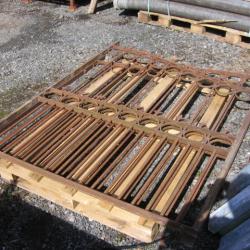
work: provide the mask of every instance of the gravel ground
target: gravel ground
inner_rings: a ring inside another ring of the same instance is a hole
[[[28,5],[21,4],[19,0],[1,0],[0,7],[0,118],[4,116],[41,91],[69,73],[87,59],[116,41],[120,41],[122,45],[150,51],[168,58],[175,56],[185,63],[204,68],[212,67],[218,69],[227,69],[235,71],[250,71],[250,51],[245,49],[212,40],[205,37],[184,32],[172,31],[162,28],[137,23],[134,13],[118,11],[113,9],[109,4],[100,7],[96,15],[87,15],[87,6],[82,6],[73,13],[68,12],[67,6],[45,2],[36,1]],[[0,200],[0,235],[3,235],[5,229],[4,225],[8,224],[8,232],[5,237],[0,239],[0,248],[5,249],[64,249],[97,249],[117,247],[121,249],[157,249],[159,243],[144,245],[131,238],[86,218],[22,190],[7,185],[1,181],[0,188],[2,194]],[[240,170],[249,158],[250,133],[248,133],[241,148],[230,173],[230,177]],[[198,249],[216,249],[217,239],[206,234],[200,241],[196,247]],[[172,235],[173,239],[168,241],[166,249],[184,249]],[[52,241],[52,235],[56,235]],[[4,218],[7,213],[8,217]]]

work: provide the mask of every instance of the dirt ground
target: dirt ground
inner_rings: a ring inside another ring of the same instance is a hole
[[[117,41],[126,46],[150,51],[168,58],[175,56],[183,63],[190,64],[203,68],[227,69],[234,71],[250,71],[250,51],[202,36],[184,32],[173,31],[166,29],[137,23],[136,13],[118,10],[114,10],[109,2],[104,2],[98,9],[96,15],[87,15],[87,5],[83,4],[74,13],[70,13],[67,6],[62,3],[54,3],[46,1],[35,1],[31,4],[26,5],[17,0],[0,0],[0,119],[28,100],[69,73],[87,59]],[[0,185],[0,248],[5,249],[112,249],[155,249],[159,248],[159,242],[151,244],[143,244],[118,232],[54,204],[27,192],[9,185],[1,180]],[[230,175],[231,177],[242,168],[249,158],[250,133],[248,133],[240,150]],[[195,249],[217,249],[218,237],[205,233],[197,242]],[[166,234],[167,249],[185,249],[172,234]]]

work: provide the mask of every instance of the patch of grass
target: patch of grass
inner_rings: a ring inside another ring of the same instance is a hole
[[[24,85],[23,85],[12,88],[0,94],[0,118],[1,118],[19,106],[44,90],[47,86],[46,84],[39,84],[33,85],[28,84]]]
[[[0,109],[0,119],[4,118],[8,113],[9,112],[1,111]]]

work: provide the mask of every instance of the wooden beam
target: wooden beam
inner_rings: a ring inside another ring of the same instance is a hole
[[[75,11],[77,7],[75,1],[76,0],[70,0],[69,11],[74,12]]]
[[[84,94],[90,94],[97,90],[100,87],[113,77],[116,73],[120,72],[123,68],[121,67],[117,67],[115,68],[114,68],[107,72],[102,76],[92,83],[91,84],[89,87],[84,90]]]
[[[88,14],[94,14],[96,10],[98,0],[91,0],[90,5],[88,10]]]
[[[168,76],[163,77],[165,78],[160,78],[157,82],[157,84],[148,94],[142,101],[140,104],[140,108],[141,107],[147,112],[160,97],[163,94],[167,91],[175,80],[175,79]]]

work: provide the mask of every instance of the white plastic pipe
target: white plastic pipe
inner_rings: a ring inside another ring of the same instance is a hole
[[[242,0],[169,0],[171,1],[183,3],[187,4],[196,5],[202,7],[206,7],[211,9],[215,9],[224,11],[238,14],[248,16],[250,16],[250,2]]]
[[[196,20],[221,20],[234,21],[236,22],[231,22],[220,24],[221,25],[231,28],[248,32],[250,31],[250,17],[228,12],[206,8],[193,5],[190,5],[182,3],[174,2],[170,0],[168,5],[167,1],[161,0],[114,0],[114,7],[119,9],[144,10],[145,11],[149,10],[151,12],[155,12],[163,14],[168,14],[168,9],[171,15]]]

